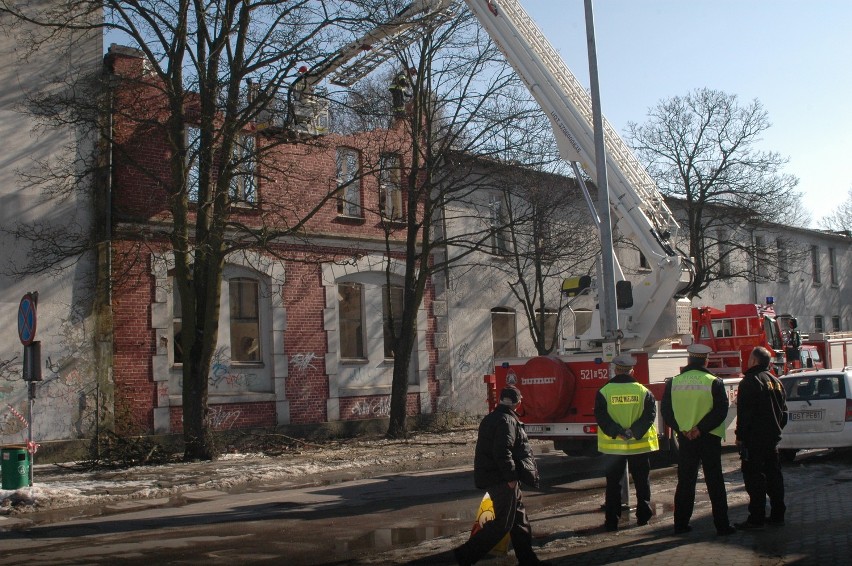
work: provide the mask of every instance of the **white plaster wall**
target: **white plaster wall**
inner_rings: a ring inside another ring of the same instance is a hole
[[[84,255],[79,262],[66,262],[63,271],[31,275],[20,279],[9,276],[6,269],[11,265],[22,265],[33,253],[27,243],[0,231],[0,444],[17,443],[26,440],[27,392],[21,374],[22,347],[17,332],[17,313],[20,300],[26,292],[37,291],[39,295],[36,340],[41,342],[42,353],[44,381],[37,385],[32,421],[34,441],[90,437],[95,411],[95,382],[93,350],[92,288],[95,263],[94,255]],[[35,161],[45,159],[60,160],[91,152],[95,141],[70,128],[50,131],[38,131],[34,120],[23,109],[24,91],[44,85],[43,76],[75,67],[79,72],[100,72],[102,41],[99,34],[77,45],[72,60],[63,57],[58,49],[51,49],[24,60],[16,49],[21,48],[18,38],[3,34],[0,40],[0,126],[0,137],[3,141],[3,153],[0,159],[0,226],[5,230],[20,222],[87,231],[92,224],[92,206],[89,196],[77,192],[61,202],[47,199],[41,190],[28,186],[20,174],[36,171]]]

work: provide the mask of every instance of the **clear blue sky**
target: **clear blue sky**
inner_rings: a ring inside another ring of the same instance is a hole
[[[628,122],[646,123],[648,110],[664,98],[684,95],[697,88],[706,87],[737,95],[744,104],[757,98],[765,108],[772,126],[764,133],[761,149],[775,151],[790,159],[785,171],[796,176],[814,223],[847,197],[852,179],[852,0],[593,0],[602,111],[617,131],[623,134]],[[589,86],[583,0],[521,0],[522,5],[537,23],[583,85]]]

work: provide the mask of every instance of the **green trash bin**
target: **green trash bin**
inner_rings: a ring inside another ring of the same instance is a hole
[[[2,474],[2,489],[7,490],[11,490],[29,486],[29,472],[30,464],[29,455],[26,446],[22,445],[9,445],[0,448],[0,471]]]

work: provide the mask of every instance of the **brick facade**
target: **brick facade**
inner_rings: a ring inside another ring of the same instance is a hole
[[[395,153],[406,163],[402,132],[391,129],[350,136],[329,135],[306,143],[283,144],[267,150],[258,165],[258,206],[232,208],[231,217],[251,226],[292,224],[337,187],[336,153],[339,146],[359,150],[364,175],[359,189],[364,218],[342,217],[332,196],[307,223],[299,242],[277,244],[276,252],[287,259],[281,260],[262,250],[251,250],[252,260],[243,262],[244,250],[226,261],[226,280],[229,266],[259,279],[268,291],[261,299],[262,362],[242,365],[226,359],[210,373],[220,386],[209,395],[210,421],[214,430],[387,417],[393,361],[370,358],[356,364],[339,358],[337,280],[363,281],[367,300],[374,300],[387,266],[399,279],[404,256],[397,252],[385,253],[385,231],[379,211],[378,165],[382,154]],[[122,79],[115,92],[112,200],[116,239],[114,243],[115,380],[117,413],[128,433],[181,432],[180,368],[173,360],[173,293],[169,271],[174,263],[167,240],[170,217],[168,198],[170,148],[165,133],[163,98],[147,81],[141,61],[131,50],[119,49],[107,56],[107,66]],[[434,370],[437,354],[432,336],[436,329],[431,307],[434,295],[430,284],[418,320],[418,343],[413,354],[415,377],[408,396],[408,414],[434,412],[439,389]],[[373,324],[365,333],[371,341],[381,334],[381,317],[367,311]],[[256,138],[259,147],[276,140],[260,133]],[[220,343],[226,353],[228,344],[223,342],[220,316]],[[391,245],[401,249],[399,239]],[[256,265],[269,266],[258,272]]]

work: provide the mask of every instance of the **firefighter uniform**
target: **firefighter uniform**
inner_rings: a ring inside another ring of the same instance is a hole
[[[392,104],[394,116],[398,118],[404,118],[406,113],[406,105],[412,96],[412,84],[411,75],[415,74],[415,69],[411,68],[397,74],[392,81],[389,90],[392,96]]]
[[[629,470],[635,487],[637,500],[636,517],[639,525],[645,525],[653,514],[650,503],[651,492],[649,478],[650,467],[649,453],[658,449],[658,441],[655,423],[656,415],[656,400],[648,389],[634,379],[631,371],[637,360],[628,354],[621,354],[614,359],[615,376],[597,392],[595,403],[595,415],[598,426],[598,450],[607,457],[605,508],[605,528],[609,531],[617,531],[622,508],[622,495],[625,467]]]
[[[729,521],[727,499],[721,463],[721,441],[725,434],[725,422],[729,404],[723,381],[705,370],[706,357],[712,351],[707,345],[695,344],[688,347],[688,364],[682,373],[674,377],[667,383],[662,403],[663,420],[677,435],[679,453],[678,480],[675,496],[674,523],[675,533],[679,534],[691,531],[689,523],[694,508],[695,492],[699,464],[702,467],[717,534],[726,535],[736,531]]]

